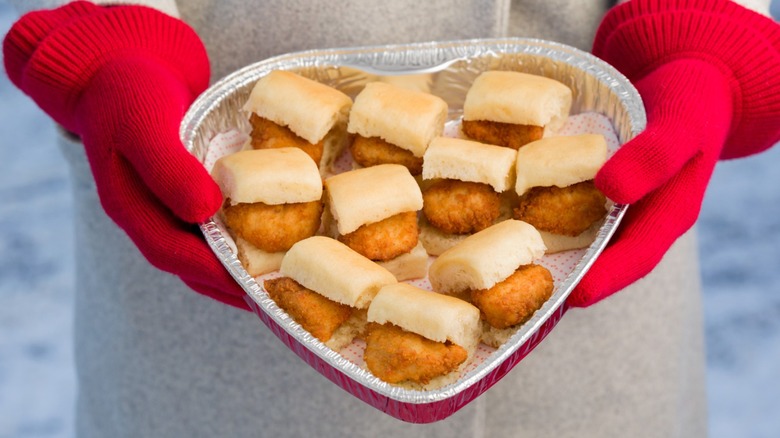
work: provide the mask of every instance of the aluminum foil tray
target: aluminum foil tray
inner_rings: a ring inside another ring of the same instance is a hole
[[[366,83],[386,77],[419,83],[432,93],[442,97],[449,105],[451,122],[459,120],[466,92],[476,76],[485,70],[516,70],[550,77],[566,84],[573,90],[574,99],[571,114],[594,113],[605,116],[612,125],[619,144],[625,143],[645,128],[644,108],[640,96],[626,78],[606,63],[583,51],[551,41],[514,39],[491,39],[308,51],[278,56],[245,67],[219,81],[203,93],[190,108],[182,123],[180,133],[185,147],[203,161],[210,142],[216,135],[232,129],[248,131],[248,121],[241,109],[255,82],[273,70],[291,70],[339,89],[354,98]],[[213,218],[200,225],[206,240],[220,260],[247,293],[247,300],[260,318],[289,348],[320,373],[359,399],[392,416],[408,422],[425,423],[437,421],[448,417],[473,400],[497,382],[544,339],[566,312],[566,298],[606,245],[626,209],[626,205],[613,205],[609,211],[595,241],[589,248],[565,255],[571,260],[569,272],[560,273],[552,296],[534,316],[503,346],[490,352],[478,365],[464,372],[457,382],[438,390],[422,391],[403,389],[383,382],[356,363],[333,351],[306,332],[270,299],[260,283],[248,274],[236,257],[223,230]]]

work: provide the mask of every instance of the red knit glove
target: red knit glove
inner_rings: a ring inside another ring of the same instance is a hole
[[[569,305],[588,306],[610,295],[649,273],[660,261],[673,242],[691,227],[698,217],[705,190],[718,159],[747,156],[767,149],[780,140],[780,27],[771,20],[728,1],[716,0],[633,0],[609,11],[598,31],[593,52],[625,74],[636,86],[645,103],[648,119],[646,130],[619,150],[597,174],[594,184],[612,200],[631,205],[611,242],[570,296]]]
[[[243,292],[211,251],[195,224],[208,218],[218,210],[222,201],[219,188],[195,157],[185,150],[178,136],[179,126],[188,105],[208,86],[209,68],[205,48],[193,30],[181,21],[149,8],[137,6],[99,7],[87,2],[74,2],[55,10],[34,12],[23,16],[10,30],[3,43],[5,68],[12,82],[35,101],[43,110],[66,129],[80,136],[83,141],[104,210],[129,236],[149,262],[160,269],[175,274],[196,291],[228,304],[247,309]]]

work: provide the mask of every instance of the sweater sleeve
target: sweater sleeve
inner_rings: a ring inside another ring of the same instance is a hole
[[[96,4],[132,4],[148,6],[166,13],[176,18],[180,18],[179,12],[177,7],[176,0],[89,0]],[[70,0],[8,0],[15,8],[20,15],[34,10],[47,9],[52,9],[63,5],[70,2]]]

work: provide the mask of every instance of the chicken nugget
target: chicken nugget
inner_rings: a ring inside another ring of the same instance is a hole
[[[454,234],[463,234],[481,231],[493,224],[500,214],[500,195],[486,184],[449,179],[444,179],[433,184],[424,191],[423,196],[424,201],[423,212],[430,223],[445,233]]]
[[[592,179],[562,188],[554,186],[548,187],[533,187],[520,198],[519,206],[514,209],[514,218],[527,222],[540,230],[556,234],[570,236],[578,236],[607,213],[606,204],[606,198],[594,185]]]
[[[394,383],[409,381],[426,384],[433,378],[447,374],[458,369],[459,366],[467,360],[468,354],[464,348],[450,342],[443,343],[430,340],[418,334],[406,331],[395,325],[370,323],[366,340],[366,345],[364,356],[367,368],[376,376],[385,382]]]
[[[250,123],[252,127],[251,135],[251,144],[253,149],[266,149],[288,147],[295,147],[300,149],[307,153],[319,167],[324,151],[324,141],[313,144],[300,137],[287,127],[278,124],[272,121],[259,116],[253,113],[250,118]]]
[[[230,206],[230,201],[226,200],[223,209],[223,216],[226,226],[249,243],[262,250],[269,253],[285,251],[298,241],[314,235],[320,227],[323,204],[319,200],[310,202],[270,205],[262,203],[242,203]]]
[[[472,303],[479,308],[484,319],[493,327],[501,330],[527,321],[550,297],[554,288],[554,283],[551,273],[545,267],[535,264],[523,265],[507,278],[488,289],[472,290],[470,294]]]
[[[386,261],[409,252],[417,245],[419,232],[416,212],[412,211],[394,215],[380,221],[364,225],[352,232],[345,235],[339,236],[339,240],[360,254],[374,261]]]
[[[364,167],[368,167],[380,164],[399,164],[404,166],[409,170],[412,175],[418,175],[422,173],[423,158],[415,156],[412,152],[392,144],[378,137],[371,137],[367,138],[359,135],[355,135],[351,144],[350,149],[353,159],[359,164]]]
[[[305,329],[322,342],[330,340],[336,330],[350,318],[354,309],[347,305],[338,303],[304,287],[289,277],[281,277],[265,281],[264,286],[271,299]]]
[[[464,120],[461,126],[464,133],[470,138],[485,143],[507,147],[517,150],[522,146],[533,141],[541,139],[544,133],[544,127],[540,126],[515,124],[498,122],[483,120]]]

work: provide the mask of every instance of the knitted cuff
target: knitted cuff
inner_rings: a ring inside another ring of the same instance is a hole
[[[101,8],[85,2],[75,2],[65,8],[26,15],[13,26],[4,43],[5,66],[14,83],[40,105],[42,109],[67,129],[75,132],[74,110],[80,97],[96,73],[113,59],[134,56],[146,57],[168,68],[185,86],[194,98],[208,86],[209,66],[205,48],[195,32],[183,22],[151,8],[139,6],[124,6]],[[62,18],[69,13],[69,18]]]
[[[729,81],[732,89],[733,121],[720,158],[734,158],[753,154],[769,148],[780,140],[780,26],[770,19],[726,0],[634,0],[612,9],[605,18],[596,35],[593,53],[614,66],[633,81],[637,81],[662,65],[677,59],[700,59],[717,67]]]

